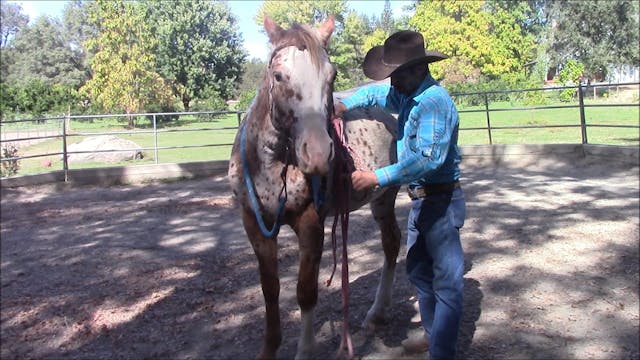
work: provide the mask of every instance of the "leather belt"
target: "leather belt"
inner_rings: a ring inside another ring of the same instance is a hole
[[[455,189],[460,187],[460,182],[458,181],[448,183],[432,184],[417,186],[411,186],[407,188],[408,196],[413,200],[424,198],[431,195],[440,194],[450,192]]]

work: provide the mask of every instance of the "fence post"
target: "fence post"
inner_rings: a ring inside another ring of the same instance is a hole
[[[489,140],[489,144],[492,145],[492,136],[490,122],[489,110],[488,101],[488,96],[486,92],[485,91],[484,96],[485,110],[487,126],[488,136]]]
[[[63,164],[64,182],[68,182],[68,174],[69,168],[68,164],[67,141],[67,127],[69,122],[70,124],[70,113],[67,113],[64,118],[62,122],[62,126],[63,154]]]
[[[241,114],[243,114],[239,111],[237,111],[237,120],[238,126],[240,126],[241,120]]]
[[[583,145],[588,143],[586,127],[586,123],[584,107],[584,100],[582,84],[579,84],[578,87],[579,111],[580,117],[581,139]]]
[[[158,156],[158,141],[157,137],[158,137],[157,131],[157,127],[156,114],[153,114],[153,119],[154,139],[154,153],[155,163],[156,165],[159,163]]]

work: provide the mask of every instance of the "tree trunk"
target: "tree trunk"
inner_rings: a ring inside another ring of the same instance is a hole
[[[183,94],[181,98],[183,104],[184,110],[185,111],[189,111],[190,105],[190,103],[191,99],[185,94]]]

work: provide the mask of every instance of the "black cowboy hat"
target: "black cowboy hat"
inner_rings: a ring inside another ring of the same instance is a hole
[[[435,51],[429,51],[425,50],[423,36],[417,32],[406,30],[394,33],[385,40],[384,45],[374,47],[367,52],[362,66],[365,75],[369,78],[375,80],[381,80],[387,78],[397,69],[405,66],[409,66],[421,62],[431,63],[449,58],[445,54]]]

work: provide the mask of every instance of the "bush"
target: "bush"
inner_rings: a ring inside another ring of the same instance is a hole
[[[248,90],[241,93],[238,99],[238,103],[237,103],[236,107],[238,111],[245,111],[248,109],[257,93],[258,92],[254,89],[252,90]]]
[[[166,104],[153,104],[146,107],[146,112],[153,113],[173,113],[177,111],[176,107],[174,105]],[[156,115],[156,124],[168,123],[177,121],[180,116],[173,114],[171,115]],[[145,117],[149,120],[150,124],[153,124],[153,115],[148,115]]]
[[[19,169],[18,159],[11,159],[13,160],[2,161],[0,169],[0,176],[5,177],[16,175]],[[19,156],[18,153],[18,149],[13,143],[8,143],[2,147],[1,155],[1,159],[6,159],[15,157]]]

